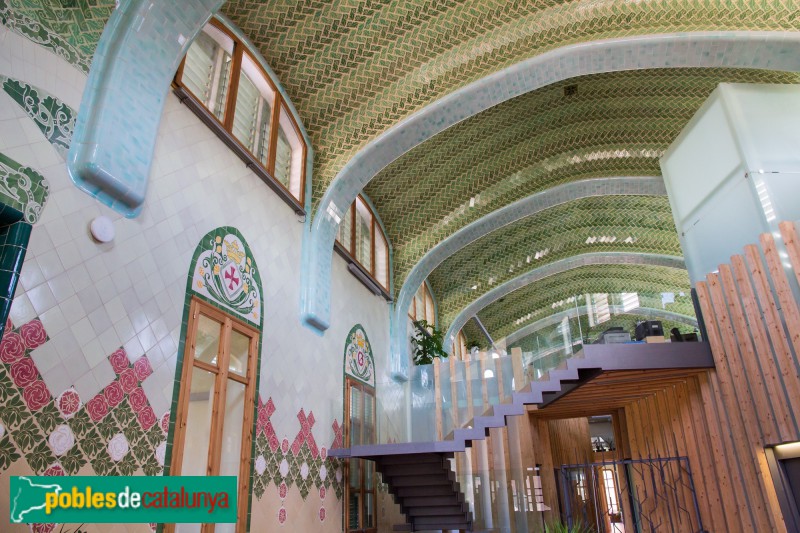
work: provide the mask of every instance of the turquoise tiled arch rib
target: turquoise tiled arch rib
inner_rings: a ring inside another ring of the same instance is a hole
[[[112,14],[99,42],[82,100],[72,144],[68,154],[68,171],[77,186],[126,217],[135,217],[140,213],[145,199],[149,174],[159,125],[170,82],[188,46],[223,0],[188,0],[179,2],[136,0],[120,2],[120,7]]]

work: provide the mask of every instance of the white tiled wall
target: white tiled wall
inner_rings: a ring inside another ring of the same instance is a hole
[[[43,173],[51,186],[51,194],[40,221],[35,225],[10,318],[18,326],[39,315],[52,340],[31,354],[54,396],[73,384],[85,402],[115,378],[106,356],[123,345],[132,361],[146,352],[155,372],[142,384],[157,416],[169,409],[189,263],[199,239],[213,228],[224,225],[236,226],[248,241],[261,274],[265,306],[261,390],[263,398],[273,397],[277,410],[271,420],[279,437],[292,439],[300,429],[296,416],[301,408],[313,411],[317,422],[312,431],[320,446],[329,446],[333,439],[332,420],[342,421],[342,360],[346,334],[355,323],[362,323],[374,347],[378,374],[386,372],[389,305],[365,289],[348,271],[342,261],[336,258],[333,272],[332,325],[322,338],[299,323],[299,282],[302,224],[293,212],[172,95],[167,99],[143,214],[134,220],[125,219],[73,187],[62,159],[24,113],[5,93],[0,92],[0,152]],[[44,89],[77,109],[86,76],[53,54],[0,26],[0,72]],[[95,244],[88,234],[88,223],[98,215],[108,215],[114,222],[117,237],[109,244]]]

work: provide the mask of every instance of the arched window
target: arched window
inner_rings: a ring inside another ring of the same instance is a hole
[[[432,294],[428,286],[427,282],[423,282],[416,294],[408,310],[409,317],[414,321],[420,321],[424,320],[429,324],[435,326],[436,322],[435,306]]]
[[[243,41],[216,19],[211,20],[192,43],[175,77],[176,93],[269,185],[297,211],[303,211],[306,150],[306,146],[298,125],[289,111],[275,83],[261,66],[255,53],[249,50]]]
[[[388,292],[390,287],[389,244],[372,210],[365,200],[359,195],[354,203],[350,207],[339,224],[335,247],[338,252],[359,266],[359,269],[369,276],[373,281],[377,282],[385,297],[389,296]]]
[[[164,533],[245,533],[251,493],[250,485],[253,469],[252,453],[256,413],[257,377],[260,370],[260,351],[263,326],[263,307],[260,274],[247,242],[236,228],[225,226],[211,231],[202,238],[194,253],[189,272],[173,399],[175,407],[171,413],[164,475],[237,476],[237,522],[233,524],[165,524]]]
[[[348,447],[360,445],[373,444],[377,442],[374,361],[369,341],[361,325],[356,325],[350,330],[345,347],[345,394],[344,399],[345,417],[344,446]],[[347,532],[370,533],[377,531],[376,508],[376,494],[377,482],[374,462],[361,459],[348,459],[345,464],[345,526]]]

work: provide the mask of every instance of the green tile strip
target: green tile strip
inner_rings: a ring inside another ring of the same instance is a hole
[[[58,152],[65,160],[70,145],[77,115],[76,111],[63,102],[42,90],[21,81],[0,75],[0,82],[4,91],[24,110]]]
[[[54,2],[44,2],[32,0],[0,0],[0,22],[12,30],[40,45],[44,46],[82,71],[88,73],[93,55],[104,27],[116,3],[110,0],[78,0]]]
[[[32,168],[21,165],[4,154],[0,152],[0,202],[9,206],[23,213],[25,222],[33,225],[39,218],[49,195],[49,184],[41,174]]]

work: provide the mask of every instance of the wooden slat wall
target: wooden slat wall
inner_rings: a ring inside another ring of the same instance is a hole
[[[780,223],[780,240],[771,234],[763,234],[758,243],[749,246],[696,286],[699,301],[715,360],[716,370],[689,380],[675,391],[679,421],[660,420],[663,426],[682,431],[682,438],[676,438],[677,452],[683,447],[691,459],[705,520],[709,521],[713,531],[786,531],[765,457],[764,447],[800,439],[798,420],[800,409],[800,369],[796,355],[800,353],[800,310],[793,288],[800,280],[800,239],[794,222]],[[657,440],[657,428],[646,426],[646,440]],[[787,276],[784,263],[791,264],[794,275]],[[632,412],[626,408],[629,419]]]

